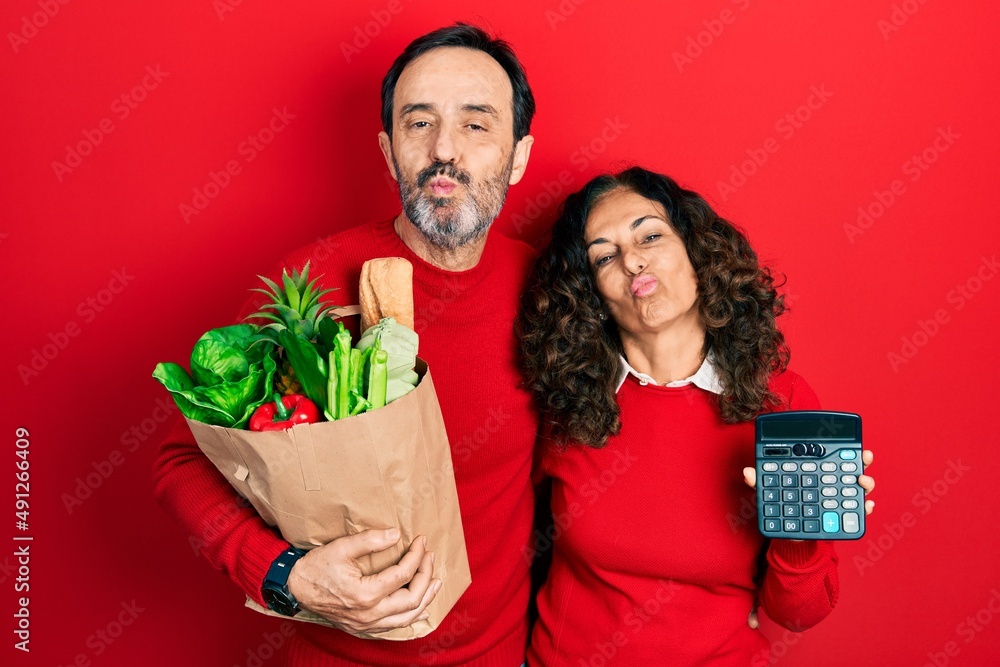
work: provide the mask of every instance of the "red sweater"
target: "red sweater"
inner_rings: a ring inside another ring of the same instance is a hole
[[[758,596],[769,617],[784,626],[800,631],[820,621],[830,612],[838,596],[837,560],[831,542],[774,540],[766,548],[767,566],[758,584],[758,559],[766,543],[758,531],[753,491],[742,480],[742,467],[754,466],[754,422],[729,425],[722,422],[717,395],[690,385],[672,388],[639,383],[631,374],[618,393],[623,429],[600,450],[587,447],[546,448],[540,465],[553,479],[552,507],[557,529],[550,576],[539,595],[539,618],[532,635],[528,665],[585,667],[589,665],[740,665],[766,663],[769,644],[759,631],[750,629],[746,621]],[[818,401],[812,390],[795,373],[787,372],[772,379],[772,390],[789,400],[790,409],[817,409]]]
[[[417,664],[517,667],[523,662],[527,633],[526,612],[529,594],[529,569],[524,554],[528,546],[533,516],[533,493],[530,474],[538,421],[528,393],[516,388],[519,382],[513,326],[522,284],[532,257],[531,248],[493,232],[478,266],[463,272],[445,272],[419,259],[399,240],[390,221],[358,227],[292,252],[269,276],[277,279],[282,267],[299,268],[311,259],[310,277],[323,275],[322,286],[340,288],[326,299],[342,305],[357,303],[361,263],[372,258],[394,256],[406,257],[414,266],[415,329],[420,336],[420,356],[429,362],[450,442],[473,582],[439,628],[425,638],[401,642],[358,639],[340,631],[308,623],[296,624],[287,659],[293,665],[365,665],[406,666]],[[288,544],[247,506],[196,446],[183,419],[163,444],[154,471],[156,496],[165,509],[186,528],[213,566],[227,573],[243,592],[261,603],[260,588],[268,566]],[[217,603],[238,615],[236,597]],[[251,299],[243,314],[249,314],[257,302]]]

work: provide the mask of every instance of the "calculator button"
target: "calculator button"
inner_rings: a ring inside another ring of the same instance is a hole
[[[845,533],[856,533],[860,531],[859,518],[859,514],[852,512],[848,512],[843,515],[843,528]]]
[[[836,509],[838,506],[838,502],[835,500],[827,499],[822,502],[823,509]]]
[[[794,472],[798,470],[798,465],[794,462],[786,462],[781,464],[781,469],[786,472]]]
[[[822,521],[823,523],[823,531],[827,533],[837,533],[840,529],[840,524],[839,515],[835,512],[828,512],[823,513]]]
[[[802,505],[802,516],[808,518],[815,517],[819,517],[819,506],[815,505]]]
[[[855,497],[858,493],[858,489],[855,487],[847,487],[843,488],[841,492],[844,497]]]
[[[764,528],[765,532],[780,532],[781,528],[781,523],[779,519],[765,519],[764,524]]]
[[[825,462],[821,464],[821,470],[825,472],[832,472],[837,470],[837,464],[833,462]]]
[[[825,497],[833,497],[837,495],[837,489],[834,487],[823,487],[821,490],[821,494]]]
[[[809,533],[818,533],[820,530],[820,521],[815,519],[810,520],[803,520],[803,531]]]
[[[774,462],[766,462],[762,464],[762,469],[766,472],[774,472],[778,470],[778,464]]]
[[[781,476],[782,478],[781,485],[784,487],[793,487],[798,486],[798,479],[797,475],[786,474]]]
[[[841,506],[844,509],[850,510],[857,509],[859,505],[858,501],[853,499],[851,499],[842,501]]]
[[[785,504],[783,510],[783,516],[788,517],[796,517],[800,516],[799,505],[795,504]]]
[[[795,503],[799,502],[799,491],[797,490],[787,489],[782,491],[782,501],[786,503]]]
[[[815,472],[817,469],[817,464],[813,462],[807,462],[801,464],[801,470],[804,472]]]
[[[852,462],[846,462],[841,464],[840,468],[843,472],[847,472],[852,473],[857,471],[857,464]]]
[[[805,474],[800,477],[802,487],[817,487],[817,476]]]
[[[818,491],[815,489],[804,489],[801,493],[801,498],[802,502],[807,503],[812,503],[818,501]]]
[[[764,504],[764,517],[776,517],[780,515],[780,506],[777,504]]]
[[[762,491],[762,500],[765,502],[778,502],[778,491],[771,489],[766,489]]]
[[[856,450],[845,449],[839,452],[840,458],[843,460],[855,460],[857,456]]]
[[[798,520],[790,519],[786,519],[783,524],[785,532],[798,532],[800,523]]]
[[[835,484],[837,480],[836,475],[831,475],[822,475],[820,479],[822,483],[826,485]]]
[[[841,478],[841,482],[844,484],[848,484],[852,485],[857,483],[857,475],[843,475]]]
[[[765,474],[762,478],[762,486],[767,487],[774,487],[778,486],[778,475],[769,475]]]

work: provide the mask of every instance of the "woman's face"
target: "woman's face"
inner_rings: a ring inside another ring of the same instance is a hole
[[[623,333],[637,334],[663,331],[674,326],[699,328],[699,316],[696,304],[698,291],[697,278],[682,240],[669,224],[667,215],[662,205],[630,190],[619,189],[605,196],[591,211],[584,229],[584,241],[599,293],[609,313]]]

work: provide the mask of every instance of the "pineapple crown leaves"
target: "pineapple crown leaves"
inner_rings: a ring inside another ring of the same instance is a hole
[[[281,278],[281,285],[263,276],[258,276],[270,289],[255,288],[251,289],[268,297],[271,301],[262,305],[260,311],[249,315],[247,319],[256,318],[270,320],[271,324],[265,325],[263,333],[275,335],[282,330],[287,329],[308,339],[312,339],[318,334],[318,321],[337,305],[320,303],[320,298],[336,289],[317,289],[317,282],[322,276],[309,280],[309,261],[300,272],[293,269],[290,276],[284,269]]]

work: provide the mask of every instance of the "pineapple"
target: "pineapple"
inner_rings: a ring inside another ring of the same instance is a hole
[[[283,269],[280,285],[263,276],[257,276],[271,289],[254,288],[253,290],[266,295],[271,301],[261,306],[261,310],[247,317],[271,320],[262,329],[263,334],[276,341],[278,332],[286,330],[314,342],[319,334],[319,321],[335,306],[321,303],[319,298],[335,289],[317,289],[316,284],[320,277],[308,280],[309,264],[308,260],[301,272],[293,270],[290,275]],[[282,349],[274,381],[275,390],[283,395],[301,393],[302,388]]]

